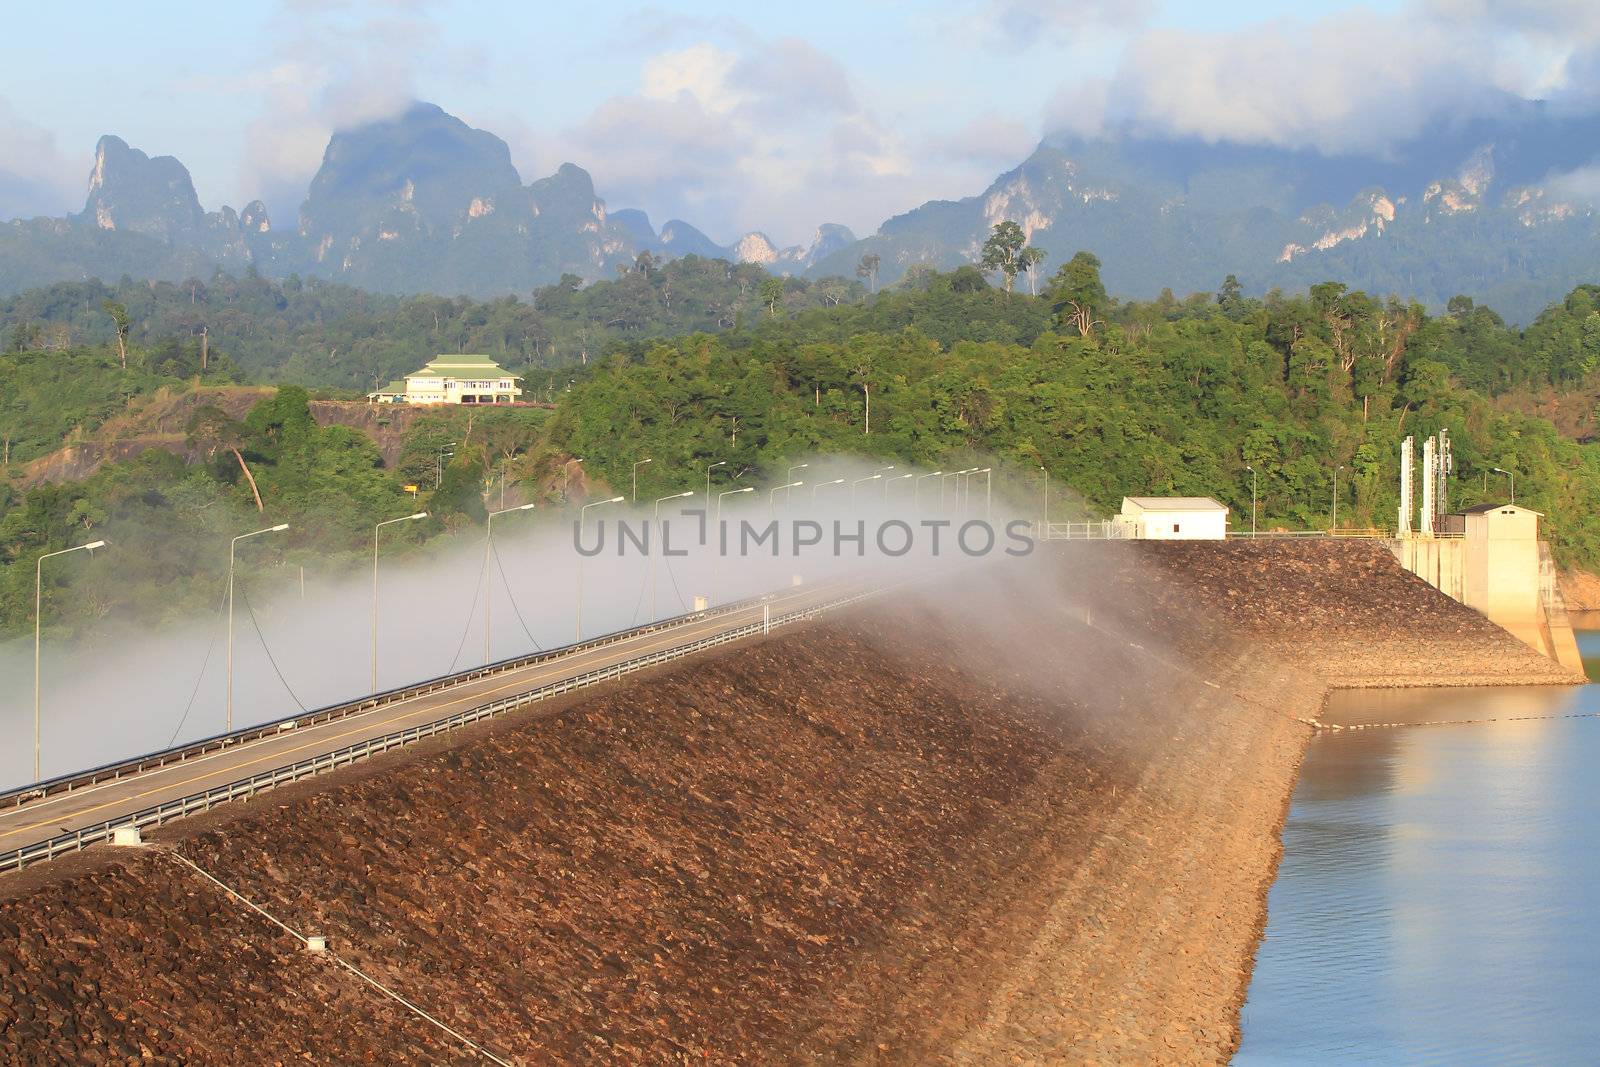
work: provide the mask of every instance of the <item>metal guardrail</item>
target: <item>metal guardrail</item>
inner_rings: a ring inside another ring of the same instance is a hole
[[[357,762],[371,756],[562,695],[784,625],[814,617],[876,595],[876,590],[854,594],[749,623],[679,646],[638,657],[543,686],[432,721],[375,737],[255,775],[95,824],[0,854],[0,873],[17,870],[108,840],[116,828],[158,826],[171,820]]]
[[[1317,538],[1393,539],[1394,535],[1389,531],[1373,528],[1340,528],[1329,530],[1307,530],[1291,531],[1287,530],[1265,531],[1229,530],[1226,534],[1227,539],[1272,539]]]
[[[642,635],[660,632],[753,607],[767,598],[762,595],[604,635],[541,652],[532,653],[409,684],[369,696],[313,709],[175,747],[134,757],[0,792],[0,807],[21,806],[40,799],[178,763],[292,729],[314,726],[479,679],[531,666],[546,661],[615,644]]]

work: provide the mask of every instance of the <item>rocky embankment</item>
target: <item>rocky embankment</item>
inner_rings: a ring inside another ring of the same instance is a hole
[[[1400,571],[1375,544],[1080,545],[1001,564],[599,691],[549,713],[512,719],[163,830],[146,850],[103,849],[0,881],[0,1061],[8,1063],[449,1063],[481,1059],[456,1039],[299,943],[176,860],[179,852],[297,931],[328,936],[330,951],[509,1063],[955,1063],[1214,1062],[1227,1058],[1279,848],[1277,832],[1310,727],[1329,685],[1563,680],[1562,672],[1489,623]]]

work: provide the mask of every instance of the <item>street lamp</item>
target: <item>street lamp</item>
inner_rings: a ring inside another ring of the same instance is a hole
[[[1037,468],[1041,471],[1042,493],[1041,516],[1039,530],[1039,536],[1041,540],[1047,539],[1048,521],[1048,504],[1049,476],[1045,466],[1041,465]]]
[[[1255,538],[1257,530],[1257,473],[1255,469],[1252,465],[1247,465],[1246,469],[1250,471],[1252,475],[1252,499],[1251,522],[1251,536]]]
[[[378,613],[379,573],[378,566],[379,532],[384,526],[396,523],[423,519],[428,517],[428,512],[419,512],[414,514],[380,522],[374,526],[373,555],[373,589],[371,615],[371,692],[375,694],[378,690]]]
[[[1330,525],[1330,533],[1337,531],[1337,516],[1339,476],[1343,469],[1343,465],[1338,465],[1333,476],[1333,486],[1332,505]]]
[[[1494,466],[1493,471],[1507,476],[1509,480],[1510,503],[1515,504],[1515,493],[1514,476],[1513,472]]]
[[[575,632],[577,641],[581,641],[583,594],[583,554],[580,550],[578,556],[576,602],[576,613]],[[612,498],[588,503],[580,507],[580,519],[579,542],[581,547],[583,533],[586,527],[586,513],[589,508],[623,502],[625,498],[619,495]]]
[[[975,471],[972,473],[984,473],[986,477],[985,510],[985,522],[992,522],[992,467],[986,467]]]
[[[653,622],[660,617],[657,611],[657,598],[656,557],[661,550],[653,545],[650,554],[651,618]],[[667,500],[684,499],[694,496],[693,490],[658,498],[655,502],[652,528],[656,533],[657,537],[664,543],[664,539],[660,532],[659,512],[661,503]]]
[[[637,475],[639,467],[652,462],[652,458],[647,458],[636,462],[632,466],[632,489],[630,499],[631,502],[636,502],[637,498]]]
[[[955,484],[956,504],[959,514],[966,514],[966,492],[970,475],[976,472],[978,468],[969,468],[955,472]]]
[[[709,464],[706,469],[706,500],[709,507],[711,497],[711,471],[716,467],[727,465],[726,459]]]
[[[943,473],[941,469],[918,477],[914,480],[914,507],[920,512],[921,508],[920,503],[921,481],[933,477],[940,477]]]
[[[815,505],[817,492],[824,487],[843,484],[845,480],[842,478],[837,478],[830,481],[814,484],[812,487],[811,501],[813,506]]]
[[[853,509],[856,499],[856,487],[862,483],[874,480],[881,480],[882,476],[880,473],[875,473],[868,476],[855,480],[850,483],[851,491],[851,504]]]
[[[492,661],[491,650],[491,626],[492,584],[489,567],[492,544],[492,522],[496,516],[518,511],[526,511],[534,509],[536,503],[530,502],[520,506],[488,513],[486,521],[485,556],[483,572],[484,576],[484,661],[486,665]]]
[[[239,541],[274,532],[282,532],[290,527],[285,523],[234,537],[230,542],[227,595],[228,609],[227,653],[226,707],[226,731],[231,733],[233,722],[233,657],[234,635],[234,584],[236,547]]]
[[[808,469],[810,463],[800,463],[802,464],[793,465],[788,468],[787,476],[791,482],[797,485],[801,483],[795,482],[795,472],[802,469]],[[792,496],[792,492],[786,492],[786,504]]]
[[[897,482],[903,480],[916,478],[913,473],[908,473],[885,480],[883,488],[883,498],[886,503],[887,500],[887,493],[891,483]]]
[[[780,490],[792,491],[792,488],[803,486],[803,481],[794,481],[789,484],[772,488],[769,492],[769,520],[774,516],[775,506],[775,493]],[[786,491],[786,500],[788,495]]]
[[[41,666],[42,563],[45,559],[81,550],[91,551],[107,544],[103,539],[87,544],[43,554],[36,559],[35,648],[34,665],[35,669],[34,702],[34,748],[33,767],[35,782],[41,781]]]
[[[453,457],[454,453],[455,442],[449,442],[437,449],[436,458],[436,490],[442,483],[442,459],[448,457]]]
[[[746,486],[741,488],[720,492],[716,499],[715,531],[714,536],[716,540],[713,546],[713,571],[711,587],[710,606],[716,606],[716,590],[720,573],[720,566],[722,542],[722,501],[726,496],[754,492],[754,487]]]

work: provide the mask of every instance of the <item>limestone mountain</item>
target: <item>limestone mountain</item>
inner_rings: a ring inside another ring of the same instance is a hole
[[[481,297],[528,291],[569,274],[588,280],[609,276],[647,250],[660,257],[736,258],[739,249],[718,245],[689,223],[673,219],[658,234],[642,212],[628,211],[612,218],[586,170],[567,162],[553,174],[524,185],[504,141],[429,104],[417,103],[397,116],[333,134],[299,212],[297,228],[275,228],[262,202],[205,213],[185,167],[173,156],[150,157],[114,136],[103,137],[97,147],[84,212],[66,219],[23,220],[0,226],[0,292],[64,280],[127,275],[173,280],[221,267],[330,278],[386,292],[463,293]],[[773,269],[793,274],[815,259],[807,248],[772,252]]]
[[[117,137],[107,135],[98,140],[82,217],[100,229],[146,234],[168,240],[197,236],[204,224],[204,213],[187,169],[172,156],[150,157]]]
[[[1099,255],[1109,289],[1124,296],[1153,297],[1166,287],[1179,294],[1214,290],[1230,272],[1258,293],[1275,286],[1296,290],[1334,277],[1379,294],[1395,293],[1441,307],[1455,293],[1467,293],[1524,322],[1575,284],[1591,278],[1600,244],[1600,220],[1591,201],[1573,180],[1600,150],[1600,117],[1558,113],[1535,102],[1505,100],[1491,117],[1428,130],[1385,152],[1331,156],[1309,150],[1141,137],[1131,134],[1092,139],[1062,135],[1046,139],[1025,162],[999,177],[979,195],[956,201],[935,201],[885,221],[876,234],[828,256],[809,269],[812,274],[848,274],[869,251],[880,256],[880,280],[889,283],[920,262],[946,269],[974,261],[994,222],[1014,219],[1048,256],[1040,272],[1045,278],[1081,248]]]

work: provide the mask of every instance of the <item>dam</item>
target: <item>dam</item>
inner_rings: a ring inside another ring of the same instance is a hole
[[[1277,828],[1326,695],[1334,687],[1570,682],[1571,673],[1405,571],[1379,543],[1052,543],[1032,558],[990,564],[626,676],[151,831],[140,848],[99,847],[0,879],[0,1058],[10,1062],[261,1062],[792,1062],[1215,1061],[1229,1056],[1280,848]]]

